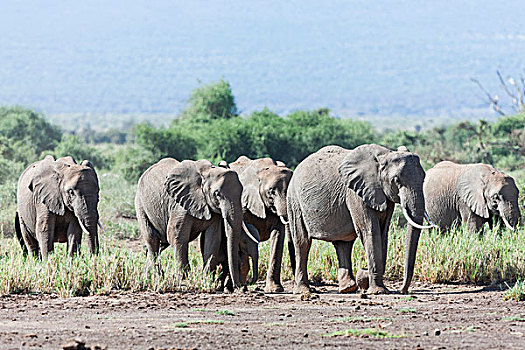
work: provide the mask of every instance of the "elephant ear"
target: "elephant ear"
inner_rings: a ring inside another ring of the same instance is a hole
[[[264,219],[266,218],[266,212],[264,203],[259,191],[260,181],[257,169],[253,166],[249,166],[240,174],[239,179],[243,187],[242,195],[241,200],[242,206],[247,209],[253,214],[258,217]]]
[[[370,207],[376,210],[383,211],[387,209],[387,199],[380,182],[378,173],[379,163],[378,157],[386,154],[390,152],[387,148],[377,145],[363,145],[358,147],[353,150],[349,151],[339,166],[338,170],[340,175],[347,186],[351,189]]]
[[[90,162],[92,161],[87,160],[83,160],[81,163],[81,165],[90,167],[90,168],[94,170],[94,165]]]
[[[55,162],[54,158],[52,156],[48,156],[40,162],[32,179],[29,185],[29,189],[33,192],[38,200],[45,205],[48,210],[58,215],[64,215],[65,211],[65,207],[61,193],[60,186],[62,179],[60,172],[60,169],[66,165]]]
[[[468,205],[468,206],[475,214],[484,218],[489,218],[489,211],[483,195],[485,183],[484,178],[486,176],[485,171],[480,171],[480,167],[472,167],[460,176],[457,182],[457,189],[460,199]]]
[[[180,205],[193,217],[203,220],[211,220],[211,212],[202,188],[202,178],[199,169],[194,161],[185,160],[180,163],[171,170],[166,179],[165,184],[165,188],[169,195],[174,198],[176,202]]]

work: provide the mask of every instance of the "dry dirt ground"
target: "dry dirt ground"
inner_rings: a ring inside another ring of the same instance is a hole
[[[71,349],[75,349],[74,339],[79,340],[93,349],[96,345],[108,349],[153,349],[282,348],[330,348],[356,346],[360,349],[377,348],[385,349],[418,348],[428,349],[487,348],[525,349],[525,303],[504,301],[502,292],[476,286],[454,285],[437,285],[414,283],[411,296],[395,294],[362,298],[358,294],[338,295],[334,285],[317,287],[318,293],[303,297],[289,293],[277,294],[265,294],[259,291],[253,291],[242,294],[200,294],[180,293],[166,294],[144,293],[116,293],[106,296],[64,298],[48,295],[0,296],[0,349],[37,348],[60,348],[71,343]],[[325,336],[331,332],[349,329],[375,328],[400,337],[378,338],[364,335],[354,336]],[[289,292],[292,286],[289,282],[284,288]],[[76,348],[81,348],[81,344],[76,343]]]

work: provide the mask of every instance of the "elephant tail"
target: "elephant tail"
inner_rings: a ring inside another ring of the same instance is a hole
[[[18,212],[16,212],[15,217],[15,226],[16,236],[21,246],[24,256],[27,256],[28,252],[27,248],[24,241],[21,230],[20,221]]]

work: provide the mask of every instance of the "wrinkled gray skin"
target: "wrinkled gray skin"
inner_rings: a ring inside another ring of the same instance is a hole
[[[256,228],[262,241],[271,240],[270,257],[265,289],[266,292],[283,292],[280,276],[284,241],[289,225],[282,222],[287,222],[286,199],[286,193],[293,172],[281,162],[268,158],[264,158],[252,160],[245,156],[241,156],[234,162],[229,164],[230,168],[239,174],[239,178],[243,186],[242,203],[244,214],[244,220]],[[241,271],[246,274],[249,269],[241,265]],[[288,244],[291,249],[291,256],[293,256],[293,244]]]
[[[521,216],[518,204],[518,198],[519,192],[513,178],[485,164],[457,164],[449,161],[445,161],[437,164],[428,171],[424,184],[424,192],[427,211],[432,221],[444,230],[448,230],[455,224],[466,223],[471,232],[480,232],[484,223],[488,223],[491,228],[494,220],[499,221],[501,227],[513,228],[517,226]]]
[[[239,270],[231,267],[239,266],[239,257],[238,253],[243,215],[241,205],[242,186],[235,171],[214,166],[207,160],[195,161],[185,160],[180,162],[172,158],[165,158],[147,169],[139,180],[135,202],[136,212],[142,235],[148,250],[148,269],[152,264],[156,266],[156,259],[161,250],[171,245],[180,268],[185,272],[188,267],[188,244],[201,233],[206,236],[204,251],[204,262],[206,270],[214,270],[216,264],[214,260],[219,251],[221,240],[221,225],[225,226],[227,259],[235,288],[240,287]]]
[[[258,279],[258,261],[259,257],[258,250],[258,244],[248,237],[243,228],[239,248],[239,260],[241,264],[238,268],[240,272],[241,285],[246,285],[246,277],[249,271],[249,261],[251,257],[253,270],[252,272],[253,280],[249,283],[254,284]],[[227,258],[226,238],[224,232],[222,233],[221,240],[220,249],[216,257],[215,264],[222,266],[222,273],[220,277],[221,284],[219,289],[224,291],[226,278],[230,275],[226,272],[230,270],[229,269]],[[260,239],[258,232],[252,225],[246,223],[246,227],[250,232],[251,236],[258,240]],[[201,253],[205,259],[204,254],[206,235],[200,235],[200,245]],[[231,278],[229,278],[226,287],[230,291],[234,290],[233,289]],[[241,267],[242,266],[246,271],[242,270]]]
[[[66,157],[55,160],[51,155],[31,165],[22,173],[18,182],[17,197],[17,211],[15,221],[16,233],[25,254],[40,255],[43,259],[47,259],[48,253],[53,251],[54,242],[66,242],[68,247],[68,254],[71,256],[79,250],[84,226],[89,243],[90,252],[94,254],[98,252],[99,244],[97,227],[99,216],[97,207],[99,199],[99,187],[97,175],[91,163],[87,160],[78,165],[72,157]]]
[[[391,151],[384,147],[376,145],[362,145],[353,150],[347,150],[338,146],[328,146],[309,156],[297,166],[289,186],[287,198],[290,229],[296,252],[295,293],[309,291],[307,267],[308,255],[312,239],[318,239],[332,242],[336,250],[339,264],[338,275],[340,293],[356,291],[357,286],[353,276],[351,258],[352,248],[356,238],[360,238],[365,248],[368,262],[369,294],[388,293],[383,281],[387,253],[388,231],[395,203],[399,203],[405,207],[412,220],[419,225],[423,222],[424,212],[423,182],[425,175],[418,156],[401,147],[399,151]],[[407,293],[412,278],[420,230],[408,225],[406,248],[404,279],[402,292]]]

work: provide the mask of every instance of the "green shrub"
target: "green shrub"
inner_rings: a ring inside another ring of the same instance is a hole
[[[71,156],[79,163],[84,160],[88,160],[92,162],[95,167],[100,169],[102,168],[110,168],[110,162],[108,158],[100,153],[98,149],[84,142],[80,136],[68,134],[64,134],[60,143],[59,142],[54,151],[56,158],[67,156]]]

